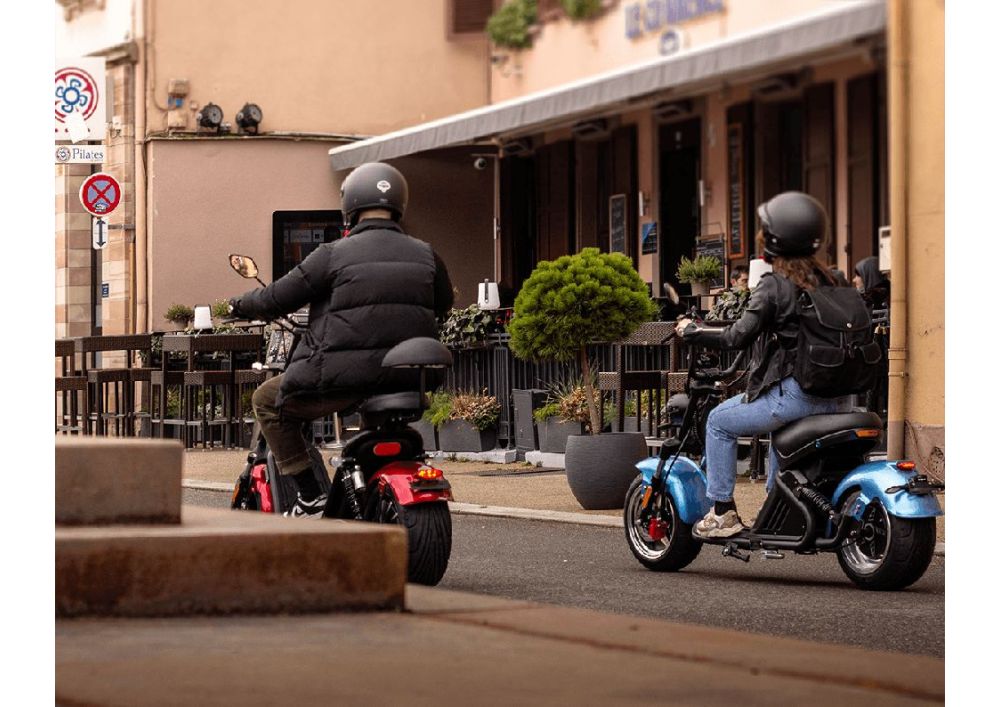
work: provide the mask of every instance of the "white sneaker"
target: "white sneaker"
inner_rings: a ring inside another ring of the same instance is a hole
[[[710,510],[707,515],[694,526],[692,534],[704,538],[731,537],[740,533],[745,529],[736,511],[732,510],[726,512],[720,516],[715,514],[714,510]]]
[[[306,502],[299,496],[291,510],[284,513],[284,517],[314,519],[318,519],[323,517],[323,513],[326,505],[327,498],[327,494],[322,494],[312,500]]]

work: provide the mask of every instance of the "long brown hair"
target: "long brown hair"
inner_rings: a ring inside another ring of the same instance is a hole
[[[773,270],[787,278],[798,287],[807,290],[812,290],[820,285],[820,280],[817,276],[817,272],[827,279],[825,284],[834,285],[838,283],[828,267],[814,255],[810,256],[785,258],[776,256],[772,259]],[[756,236],[756,244],[758,253],[763,253],[765,242],[763,230],[759,230]]]

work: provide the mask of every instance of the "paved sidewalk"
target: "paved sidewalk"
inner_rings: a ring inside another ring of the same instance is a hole
[[[937,659],[745,633],[467,594],[407,585],[406,613],[385,613],[110,620],[61,620],[56,623],[56,704],[123,706],[192,704],[253,706],[260,705],[532,704],[833,705],[925,704],[944,700],[944,662]]]
[[[591,515],[621,518],[621,508],[589,511],[583,510],[572,495],[563,470],[542,470],[525,463],[505,464],[492,464],[481,462],[462,462],[437,459],[432,463],[444,470],[453,488],[455,501],[461,504]],[[245,464],[247,451],[192,450],[185,453],[183,477],[186,482],[205,482],[209,484],[222,484],[218,488],[230,488]],[[748,523],[755,516],[765,499],[764,482],[752,483],[742,477],[737,484],[734,495],[738,507]],[[938,521],[938,542],[944,542],[944,518]]]

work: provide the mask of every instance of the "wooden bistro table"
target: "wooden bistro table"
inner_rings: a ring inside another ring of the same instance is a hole
[[[162,344],[163,357],[161,375],[157,376],[161,391],[159,398],[160,426],[160,437],[164,437],[167,411],[167,385],[181,385],[182,419],[172,422],[184,425],[185,447],[193,446],[193,431],[200,426],[205,446],[209,444],[209,427],[214,426],[223,426],[223,444],[228,446],[232,443],[237,411],[236,397],[238,393],[234,353],[260,351],[263,340],[260,333],[233,333],[229,334],[164,334]],[[197,353],[217,352],[228,354],[229,362],[228,370],[197,370]],[[168,371],[169,353],[183,353],[187,359],[185,372]],[[220,418],[214,415],[214,390],[220,386],[224,392],[222,397],[223,413]],[[198,405],[198,390],[210,390],[210,411]]]

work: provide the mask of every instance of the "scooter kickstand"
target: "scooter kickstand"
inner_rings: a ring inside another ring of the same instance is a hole
[[[727,543],[722,551],[722,555],[726,557],[732,557],[736,559],[741,560],[746,563],[749,563],[751,558],[749,553],[744,553],[733,543]]]

